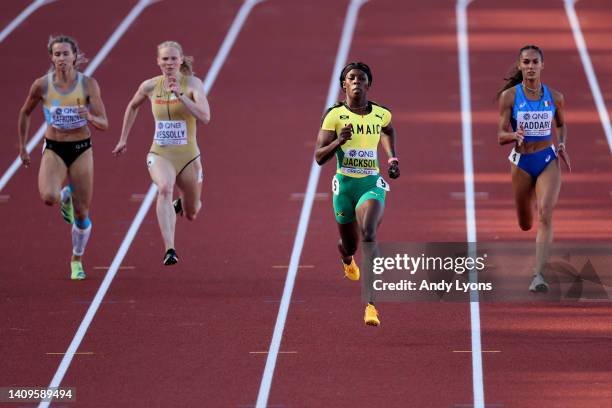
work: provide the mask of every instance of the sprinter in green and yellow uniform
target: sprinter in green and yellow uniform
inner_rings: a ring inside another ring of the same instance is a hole
[[[376,233],[383,216],[386,194],[390,189],[388,184],[380,174],[377,154],[378,144],[382,142],[390,166],[388,172],[390,178],[394,179],[400,176],[399,162],[395,153],[395,131],[391,124],[391,114],[390,110],[367,99],[367,94],[372,82],[372,72],[366,64],[359,62],[353,62],[346,65],[341,72],[340,84],[346,95],[345,100],[333,106],[324,114],[317,140],[315,157],[318,164],[322,165],[335,155],[337,160],[337,171],[332,181],[333,206],[341,237],[338,246],[342,259],[346,277],[357,282],[360,277],[360,271],[353,258],[360,239],[364,242],[376,242]],[[364,320],[367,325],[378,326],[380,322],[372,297],[366,307]]]

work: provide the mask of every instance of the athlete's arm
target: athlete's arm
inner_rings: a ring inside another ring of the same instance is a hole
[[[85,115],[85,118],[96,128],[100,130],[108,130],[108,121],[104,105],[101,96],[100,88],[97,82],[94,78],[90,77],[87,79],[89,109],[79,106],[80,114]]]
[[[554,121],[558,145],[556,150],[567,168],[571,173],[571,168],[570,159],[566,149],[567,129],[565,121],[565,105],[564,96],[559,92],[552,90],[553,101],[556,109]]]
[[[178,88],[175,95],[195,117],[199,121],[205,124],[209,123],[211,115],[210,111],[210,107],[204,91],[203,82],[198,78],[193,76],[189,78],[189,87],[191,90],[193,99],[185,94],[180,94]]]
[[[390,122],[387,126],[382,128],[381,137],[381,142],[386,153],[389,159],[397,157],[395,149],[396,134],[394,128]],[[390,164],[388,171],[389,177],[396,180],[400,175],[399,160],[393,160]]]
[[[337,149],[351,139],[352,135],[352,124],[349,123],[341,129],[340,135],[337,138],[335,131],[320,129],[317,137],[315,153],[315,159],[318,164],[321,165],[325,164],[329,159],[333,157]]]
[[[499,96],[499,112],[498,135],[498,141],[500,145],[516,142],[518,146],[522,145],[524,137],[524,131],[521,127],[515,132],[510,130],[510,119],[515,96],[514,92],[511,88],[506,90]]]
[[[143,82],[138,89],[126,108],[124,116],[120,140],[112,152],[116,156],[125,153],[127,149],[126,145],[129,133],[133,125],[138,113],[140,105],[150,96],[153,91],[155,86],[155,82],[152,78]]]
[[[22,163],[27,167],[30,163],[31,160],[26,148],[30,124],[30,118],[31,114],[43,97],[44,83],[45,78],[39,78],[32,84],[23,106],[22,107],[19,112],[18,121],[19,152]]]

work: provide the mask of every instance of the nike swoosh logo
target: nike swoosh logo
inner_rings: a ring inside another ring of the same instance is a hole
[[[545,160],[546,164],[547,163],[550,161],[551,157],[552,156],[548,155]]]
[[[520,104],[519,107],[520,108],[522,108],[527,104],[524,102]]]

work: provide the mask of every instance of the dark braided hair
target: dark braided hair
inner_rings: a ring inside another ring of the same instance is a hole
[[[371,85],[372,83],[372,75],[370,67],[366,64],[362,62],[356,61],[358,62],[350,62],[342,69],[339,80],[340,82],[340,87],[342,88],[345,78],[349,71],[353,69],[357,69],[363,71],[366,75],[368,79],[368,84]]]
[[[507,76],[503,79],[508,82],[497,92],[496,99],[498,99],[505,90],[511,88],[516,85],[521,83],[523,80],[522,72],[515,63],[509,70]],[[534,45],[525,45],[519,50],[518,57],[520,59],[522,52],[528,50],[533,50],[537,52],[540,56],[542,63],[544,60],[544,56],[542,50],[538,46]]]

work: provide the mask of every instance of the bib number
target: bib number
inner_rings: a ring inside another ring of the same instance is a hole
[[[521,156],[521,154],[517,152],[513,149],[510,154],[508,158],[512,163],[518,166],[519,161]]]
[[[335,195],[339,195],[339,183],[338,179],[334,176],[332,180],[332,190],[334,194]]]
[[[379,177],[376,183],[376,186],[388,192],[390,189],[389,184],[381,177]]]
[[[183,145],[187,144],[187,136],[186,121],[156,121],[155,127],[156,126],[154,138],[154,142],[160,146],[173,145]]]

